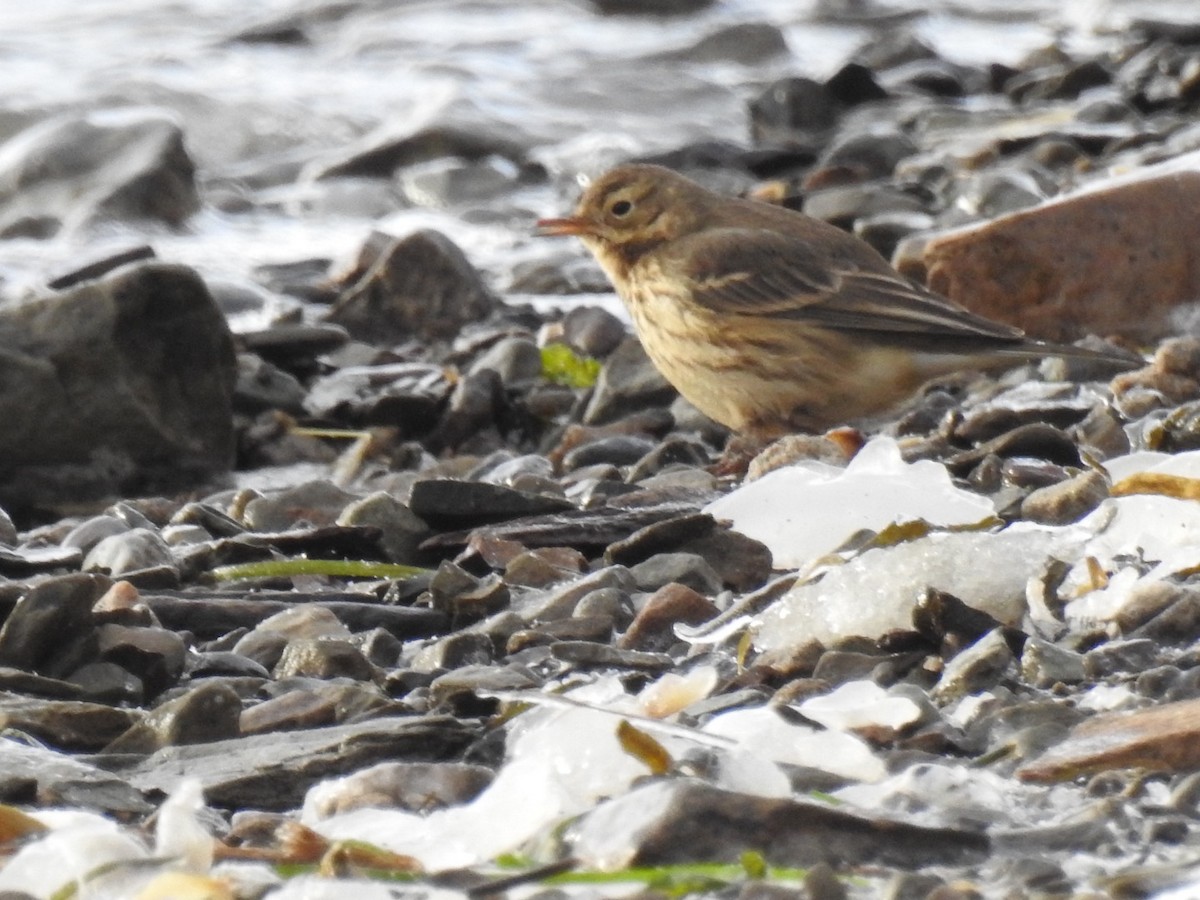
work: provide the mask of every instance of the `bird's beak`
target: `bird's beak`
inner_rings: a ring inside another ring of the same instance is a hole
[[[584,218],[576,216],[570,217],[541,219],[536,222],[535,236],[576,236],[592,233],[593,229],[591,224]]]

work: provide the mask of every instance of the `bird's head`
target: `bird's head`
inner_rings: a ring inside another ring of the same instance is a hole
[[[660,166],[633,164],[615,168],[593,182],[584,192],[573,215],[561,218],[542,219],[537,224],[537,234],[544,236],[577,235],[603,263],[610,254],[628,265],[667,242],[694,230],[708,192],[682,176]]]

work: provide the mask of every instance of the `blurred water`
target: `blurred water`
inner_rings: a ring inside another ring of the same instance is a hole
[[[298,173],[373,131],[454,113],[457,118],[525,136],[534,158],[556,173],[592,168],[631,154],[669,149],[694,140],[747,141],[746,103],[773,79],[786,74],[829,75],[852,56],[854,49],[880,30],[906,27],[954,60],[1013,62],[1066,29],[1066,40],[1089,40],[1091,26],[1109,7],[1092,2],[1017,0],[954,4],[724,0],[694,15],[666,18],[597,15],[584,0],[409,0],[405,2],[350,0],[44,0],[30,4],[0,2],[0,140],[51,114],[144,105],[167,108],[182,122],[203,186],[251,182],[254,202],[236,213],[206,207],[182,233],[64,235],[51,241],[0,240],[0,276],[11,285],[43,280],[48,269],[69,264],[85,244],[149,239],[162,257],[194,264],[207,273],[236,276],[263,262],[346,255],[378,224],[398,233],[427,224],[447,231],[485,271],[499,279],[528,252],[528,227],[533,218],[562,208],[563,186],[523,188],[445,211],[410,202],[387,205],[373,187],[374,203],[349,188],[344,197],[315,189]],[[780,28],[790,52],[762,58],[671,56],[726,27],[761,22]],[[229,41],[244,28],[290,16],[301,22],[310,42],[292,45]]]

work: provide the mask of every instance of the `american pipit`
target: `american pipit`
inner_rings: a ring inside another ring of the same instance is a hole
[[[827,223],[778,206],[719,195],[670,170],[652,165],[621,165],[588,186],[572,216],[539,221],[539,235],[577,235],[597,259],[627,307],[648,355],[661,372],[699,411],[758,442],[800,430],[815,430],[856,422],[894,408],[928,380],[957,371],[1005,368],[1031,358],[1056,355],[1106,360],[1128,368],[1137,363],[1115,355],[1027,339],[1021,330],[984,319],[902,276],[867,243]]]

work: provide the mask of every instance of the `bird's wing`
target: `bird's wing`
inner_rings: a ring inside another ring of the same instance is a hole
[[[836,330],[870,332],[877,337],[912,335],[1018,341],[1024,337],[1019,329],[986,320],[910,281],[891,269],[882,258],[866,255],[855,261],[857,246],[845,252],[823,249],[823,242],[807,243],[769,229],[712,229],[684,239],[678,246],[693,282],[693,300],[718,313],[811,322]]]

